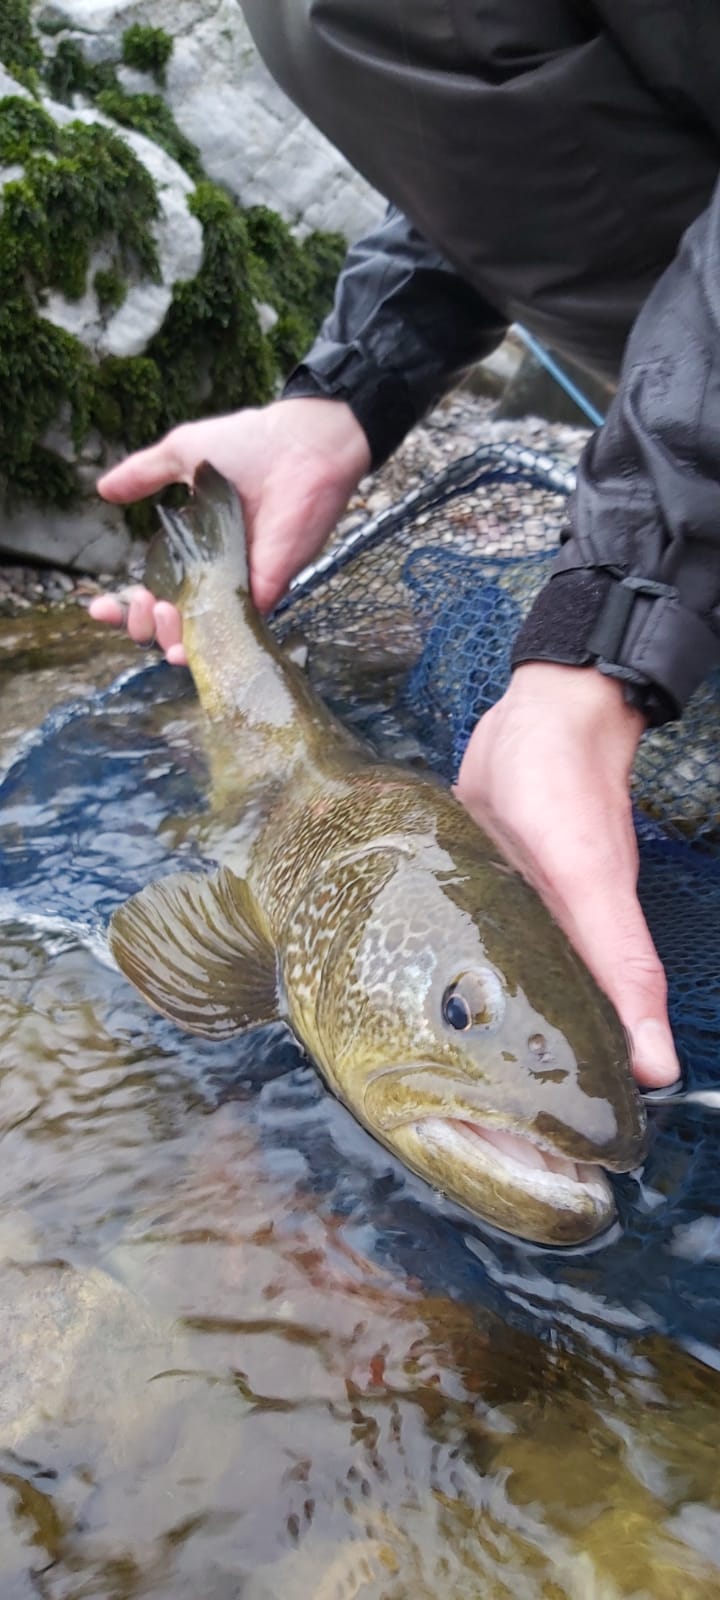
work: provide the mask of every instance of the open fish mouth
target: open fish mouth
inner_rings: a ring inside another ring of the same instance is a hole
[[[563,1246],[584,1244],[606,1230],[616,1217],[614,1194],[601,1165],[571,1158],[520,1130],[467,1116],[421,1115],[394,1126],[384,1141],[416,1172],[440,1192],[481,1220],[513,1235],[539,1244]]]
[[[558,1210],[591,1210],[599,1216],[612,1217],[615,1209],[611,1186],[600,1165],[573,1160],[537,1143],[530,1137],[502,1128],[464,1119],[430,1116],[412,1123],[415,1139],[433,1156],[433,1166],[445,1161],[450,1169],[459,1166],[476,1170],[478,1176],[505,1186]]]

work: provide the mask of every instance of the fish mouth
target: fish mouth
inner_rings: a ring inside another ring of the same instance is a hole
[[[365,1088],[364,1119],[372,1132],[431,1186],[479,1218],[515,1235],[544,1245],[577,1245],[594,1238],[615,1222],[615,1197],[605,1169],[629,1170],[631,1162],[618,1160],[613,1149],[593,1148],[587,1136],[561,1126],[557,1141],[551,1128],[542,1129],[487,1107],[487,1096],[463,1085],[462,1095],[458,1094],[455,1076],[435,1065],[408,1073],[406,1069],[386,1069],[374,1075]]]
[[[465,1119],[430,1116],[413,1123],[418,1140],[484,1168],[490,1177],[495,1172],[514,1188],[549,1205],[566,1209],[587,1208],[588,1200],[602,1211],[610,1209],[614,1215],[614,1201],[609,1181],[600,1165],[569,1158],[517,1131]]]
[[[535,1243],[557,1247],[582,1245],[606,1231],[616,1218],[615,1198],[606,1174],[599,1165],[569,1158],[513,1129],[459,1117],[430,1115],[395,1126],[384,1141],[416,1172],[442,1194],[466,1208],[472,1215],[513,1235]]]

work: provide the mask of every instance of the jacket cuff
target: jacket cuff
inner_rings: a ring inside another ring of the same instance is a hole
[[[515,641],[512,656],[513,668],[530,661],[546,661],[575,666],[591,666],[625,683],[627,699],[642,711],[650,724],[656,726],[679,716],[694,690],[720,662],[720,638],[706,622],[684,606],[673,586],[633,576],[625,577],[609,568],[575,568],[556,573],[535,601]]]
[[[282,398],[319,397],[342,400],[347,403],[366,435],[371,453],[371,471],[377,470],[400,444],[417,420],[407,383],[399,373],[370,364],[351,347],[342,357],[326,368],[314,367],[308,360],[302,363],[289,375],[282,392]]]

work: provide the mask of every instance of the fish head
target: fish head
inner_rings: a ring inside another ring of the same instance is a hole
[[[386,858],[374,886],[357,899],[335,934],[330,959],[325,962],[317,1012],[320,1056],[334,1088],[375,1135],[431,1184],[485,1220],[512,1233],[541,1243],[578,1244],[605,1229],[616,1215],[613,1193],[603,1170],[626,1171],[638,1166],[644,1154],[645,1122],[641,1100],[633,1081],[626,1037],[615,1012],[536,895],[478,834],[478,845]]]

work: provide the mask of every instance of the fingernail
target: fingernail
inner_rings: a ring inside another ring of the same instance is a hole
[[[640,1082],[650,1088],[669,1085],[680,1078],[681,1071],[671,1034],[666,1025],[655,1018],[649,1018],[641,1021],[632,1032],[633,1053],[635,1070]]]

